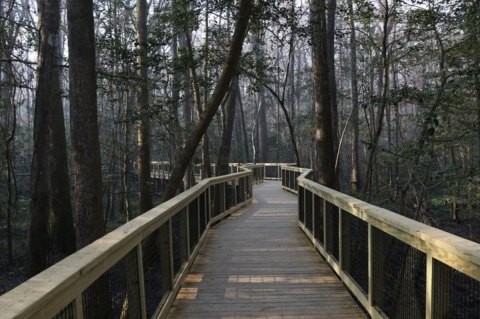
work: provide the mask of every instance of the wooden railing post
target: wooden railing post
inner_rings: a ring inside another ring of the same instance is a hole
[[[146,309],[146,305],[145,284],[144,279],[143,258],[143,252],[141,244],[139,244],[136,248],[137,263],[138,279],[139,284],[138,285],[140,301],[141,315],[141,319],[145,319],[147,318]]]
[[[426,319],[447,318],[449,310],[449,292],[450,270],[447,266],[437,260],[428,254],[427,256],[426,269]]]
[[[341,209],[337,207],[338,209],[338,252],[339,252],[338,256],[339,260],[338,259],[340,270],[344,270],[344,255],[343,257],[344,249],[344,243],[343,231],[344,233],[343,216],[342,211]],[[347,241],[348,240],[344,241],[347,242]]]
[[[383,240],[380,231],[370,224],[368,226],[368,296],[369,306],[372,310],[377,305],[382,309],[383,303]]]
[[[186,205],[184,209],[185,218],[185,229],[187,253],[187,260],[189,259],[191,255],[190,238],[190,217],[189,206],[191,205]],[[182,226],[184,223],[181,223]],[[182,237],[183,236],[179,237],[182,238]]]
[[[316,229],[315,225],[316,215],[315,196],[317,196],[312,191],[311,195],[312,194],[311,198],[312,202],[311,206],[312,208],[312,241],[315,245],[316,233]]]
[[[82,293],[81,293],[75,298],[74,303],[74,315],[76,319],[82,319],[84,318],[83,311],[83,304]]]
[[[326,252],[327,248],[327,202],[323,197],[323,247],[325,250]]]
[[[168,246],[169,258],[168,257],[169,264],[169,268],[168,266],[169,271],[170,285],[169,290],[173,288],[174,286],[175,277],[174,268],[174,264],[173,243],[173,234],[172,223],[172,219],[170,218],[168,222],[168,242],[169,248]],[[163,273],[163,268],[162,270],[162,275]]]

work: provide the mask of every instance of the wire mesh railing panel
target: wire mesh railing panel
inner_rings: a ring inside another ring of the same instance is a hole
[[[323,207],[324,200],[320,197],[317,195],[313,194],[314,202],[314,233],[315,239],[323,245],[324,243],[324,206]]]
[[[305,224],[305,212],[304,207],[305,189],[302,187],[300,187],[298,191],[298,203],[299,207],[298,208],[299,220],[301,223]]]
[[[224,183],[225,201],[225,209],[228,210],[232,207],[234,206],[234,191],[233,187],[232,182],[226,182]]]
[[[199,215],[198,202],[198,198],[194,200],[188,205],[188,222],[190,253],[193,251],[198,243],[200,234],[199,229]]]
[[[286,170],[282,169],[281,172],[282,186],[286,187],[287,185],[287,177],[288,175]]]
[[[374,304],[384,312],[389,318],[412,319],[425,317],[426,273],[426,256],[425,254],[394,237],[387,234],[373,227],[373,252],[374,256],[373,269],[374,275],[373,292]]]
[[[480,318],[480,281],[474,279],[458,271],[449,267],[450,271],[449,281],[447,283],[446,289],[448,292],[448,300],[446,301],[448,304],[448,318],[464,319],[471,318]]]
[[[187,261],[188,257],[187,244],[187,218],[186,211],[187,210],[183,209],[172,217],[172,236],[173,258],[173,264],[174,276],[176,277],[183,264]]]
[[[339,262],[339,212],[338,208],[334,205],[327,201],[326,204],[326,242],[325,246],[328,253],[329,253]]]
[[[305,200],[304,198],[305,212],[305,226],[312,234],[313,232],[313,209],[312,194],[313,193],[306,189],[304,191]]]
[[[84,318],[141,318],[140,294],[137,256],[136,249],[134,249],[114,265],[83,292],[82,297]]]
[[[202,235],[206,228],[207,222],[208,216],[207,218],[208,213],[207,206],[206,208],[207,196],[208,192],[204,191],[199,197],[199,215],[200,221],[199,219],[200,235],[201,233]]]
[[[269,166],[265,166],[265,177],[270,178],[279,178],[278,173],[278,167],[277,165],[273,166],[267,165]]]
[[[355,281],[361,290],[362,290],[366,296],[368,292],[368,224],[364,221],[351,214],[342,211],[342,266],[345,272],[349,274],[351,278]]]
[[[241,203],[245,201],[245,178],[239,178],[239,179],[236,184],[237,203],[237,204]]]
[[[211,205],[212,218],[218,216],[221,212],[221,184],[217,184],[210,187]]]
[[[143,270],[145,293],[145,301],[147,316],[148,318],[152,317],[157,308],[161,302],[162,298],[171,290],[170,265],[170,256],[169,241],[170,235],[169,224],[168,222],[163,225],[155,232],[150,236],[143,240],[142,244],[143,266]]]
[[[52,319],[74,319],[75,317],[75,301],[73,301],[70,303],[54,316],[53,315]]]

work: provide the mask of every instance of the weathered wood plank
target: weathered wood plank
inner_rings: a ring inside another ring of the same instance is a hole
[[[366,316],[341,282],[308,241],[297,225],[296,200],[295,196],[281,190],[280,182],[265,182],[255,188],[253,205],[221,222],[212,228],[171,309],[169,318],[365,318]]]

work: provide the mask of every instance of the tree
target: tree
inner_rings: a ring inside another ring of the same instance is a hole
[[[49,266],[52,252],[49,233],[49,217],[51,212],[52,218],[54,242],[61,256],[65,256],[75,251],[75,234],[73,224],[70,193],[63,112],[60,83],[60,35],[59,31],[60,19],[60,1],[38,1],[39,17],[40,43],[38,62],[38,75],[35,104],[34,135],[34,149],[32,163],[32,191],[29,236],[29,275],[34,275]]]
[[[139,116],[138,130],[137,134],[138,138],[138,169],[139,173],[140,207],[140,212],[144,213],[153,207],[151,192],[150,159],[151,158],[150,151],[150,125],[148,77],[147,48],[147,23],[148,9],[146,0],[137,0],[136,5],[137,15],[136,19],[137,31],[137,48],[138,52],[137,59],[137,74],[139,82],[137,86],[137,109]]]
[[[240,93],[239,89],[238,76],[236,76],[233,80],[231,84],[230,91],[228,95],[228,100],[223,105],[223,130],[222,139],[218,154],[216,168],[217,172],[216,173],[217,176],[229,174],[230,153],[234,122],[235,118],[235,111],[238,97]]]
[[[82,248],[102,236],[105,232],[105,217],[102,210],[102,177],[97,109],[95,55],[94,23],[93,16],[93,0],[67,0],[68,39],[69,65],[69,85],[71,136],[75,173],[75,190],[74,205],[76,214],[77,236],[77,245]]]
[[[310,8],[310,15],[312,31],[311,37],[312,41],[312,46],[313,74],[315,86],[315,112],[316,116],[315,139],[315,148],[316,156],[314,165],[314,179],[318,182],[332,188],[336,187],[336,180],[334,166],[335,161],[334,148],[334,141],[335,137],[333,132],[332,121],[331,102],[329,97],[336,92],[330,92],[327,43],[327,34],[325,8],[325,0],[312,0]]]
[[[207,103],[204,111],[199,121],[192,131],[183,148],[180,157],[173,170],[170,179],[163,196],[163,201],[167,200],[176,195],[177,189],[188,166],[202,137],[206,131],[218,108],[230,86],[230,83],[233,78],[239,62],[242,50],[243,42],[246,35],[253,4],[253,0],[241,0],[239,8],[238,17],[226,60],[221,74],[211,96]]]
[[[360,169],[359,162],[359,116],[358,111],[359,107],[357,67],[357,51],[356,34],[353,7],[353,0],[348,0],[348,8],[350,32],[350,65],[351,69],[350,73],[351,87],[352,114],[351,116],[352,126],[351,159],[351,178],[350,176],[352,192],[355,192],[359,189],[361,189],[361,182],[359,178],[360,175],[359,170]]]

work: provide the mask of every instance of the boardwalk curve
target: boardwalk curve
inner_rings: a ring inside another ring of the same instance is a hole
[[[169,318],[365,318],[366,316],[337,277],[311,245],[297,225],[297,209],[295,196],[280,189],[280,183],[276,181],[267,181],[254,188],[254,201],[250,206],[234,214],[211,229],[204,245],[200,251],[170,311]]]

